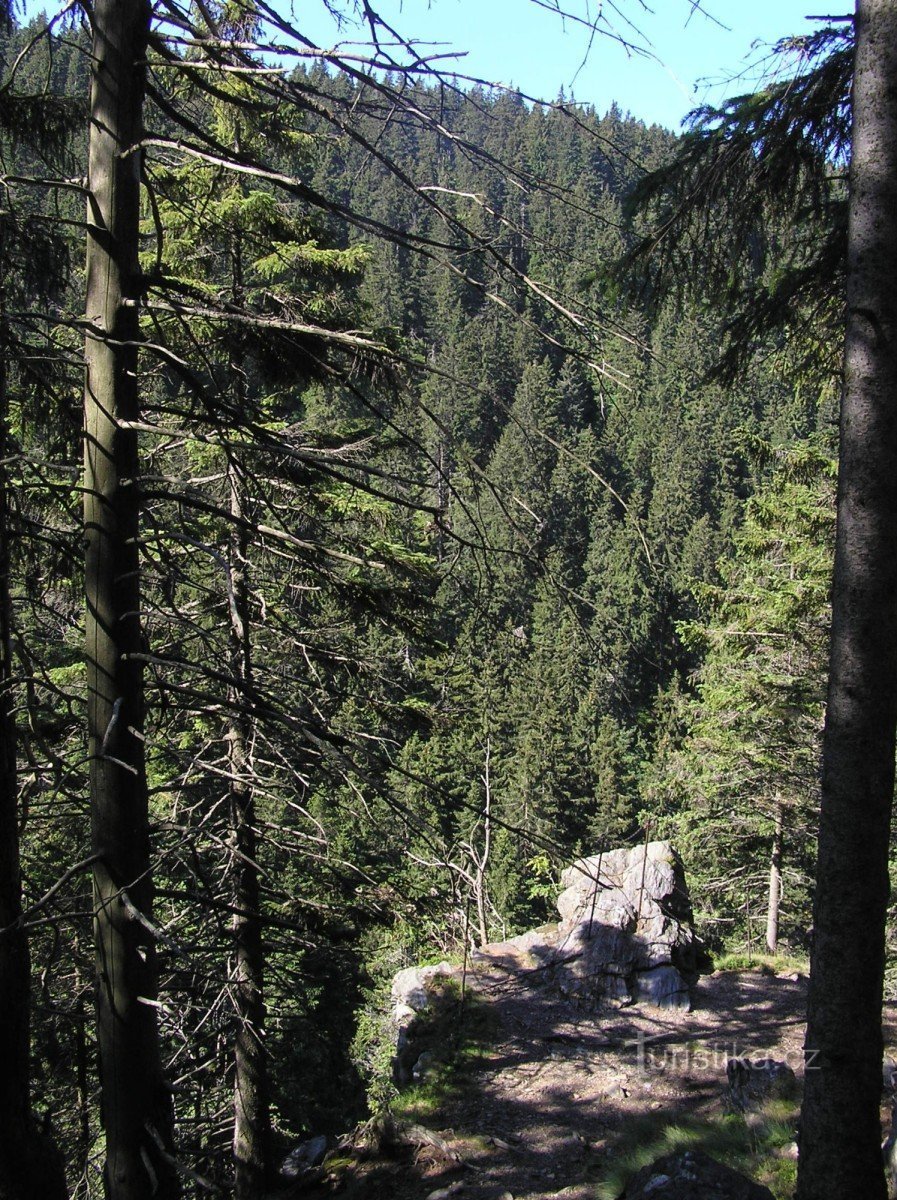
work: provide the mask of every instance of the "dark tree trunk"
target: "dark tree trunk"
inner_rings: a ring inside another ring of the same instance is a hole
[[[143,728],[143,681],[138,652],[142,649],[138,543],[139,496],[137,434],[127,425],[138,417],[138,261],[140,154],[131,150],[141,138],[146,47],[151,6],[143,0],[97,0],[92,7],[93,43],[89,160],[84,486],[87,692],[93,851],[101,856],[94,870],[97,1023],[102,1119],[106,1137],[105,1190],[109,1200],[165,1200],[180,1193],[173,1164],[171,1098],[162,1074],[156,1019],[157,978],[151,920],[152,901]]]
[[[75,983],[76,1000],[74,1034],[74,1055],[78,1136],[76,1163],[80,1174],[88,1172],[91,1147],[90,1107],[87,1031],[87,1014],[82,987],[80,970],[76,970]]]
[[[848,265],[848,305],[829,695],[823,743],[823,777],[807,1039],[808,1066],[802,1116],[797,1197],[806,1200],[883,1200],[886,1193],[880,1148],[881,1018],[885,915],[889,889],[887,869],[897,721],[897,201],[897,4],[892,0],[859,0],[857,7]]]

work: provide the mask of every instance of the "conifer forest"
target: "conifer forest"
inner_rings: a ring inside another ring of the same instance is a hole
[[[0,4],[0,1200],[172,1200],[179,1196],[292,1197],[276,1168],[293,1145],[318,1134],[334,1139],[388,1108],[396,1094],[384,1017],[395,972],[414,964],[454,961],[552,920],[560,871],[581,856],[666,839],[683,863],[708,971],[727,954],[810,959],[808,1042],[822,1065],[805,1087],[796,1193],[803,1200],[881,1200],[881,1004],[897,989],[888,886],[897,688],[897,4],[859,0],[855,16],[819,17],[776,48],[777,68],[760,90],[694,112],[680,134],[561,96],[542,99],[465,76],[382,19],[374,0],[319,0],[346,27],[331,50],[305,35],[301,7],[256,0],[75,0],[39,17]],[[645,5],[621,3],[585,20],[584,43],[651,24]]]

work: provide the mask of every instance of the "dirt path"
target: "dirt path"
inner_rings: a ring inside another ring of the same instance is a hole
[[[421,1115],[421,1123],[436,1131],[463,1163],[449,1161],[438,1150],[424,1149],[409,1163],[373,1161],[331,1181],[331,1189],[344,1195],[401,1200],[443,1200],[456,1195],[462,1200],[544,1200],[560,1196],[570,1200],[594,1200],[596,1184],[635,1123],[712,1118],[722,1113],[726,1059],[736,1053],[786,1061],[802,1076],[806,979],[796,975],[782,977],[750,972],[722,973],[699,980],[692,1012],[661,1012],[636,1005],[593,1013],[578,1012],[536,973],[496,956],[475,966],[468,981],[478,1010],[488,1018],[488,1037],[481,1051],[466,1063],[435,1109]],[[891,1043],[895,1035],[891,1013]]]

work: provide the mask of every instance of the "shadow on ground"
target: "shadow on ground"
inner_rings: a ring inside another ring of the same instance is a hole
[[[725,1112],[726,1058],[738,1054],[784,1060],[802,1075],[806,979],[746,972],[717,974],[698,981],[693,1012],[657,1011],[638,1005],[581,1012],[561,996],[542,972],[498,956],[477,962],[467,982],[474,999],[465,1020],[486,1022],[466,1040],[464,1052],[438,1079],[403,1094],[400,1116],[437,1132],[456,1161],[432,1146],[419,1146],[402,1157],[361,1159],[334,1171],[306,1195],[443,1200],[455,1195],[472,1200],[541,1200],[562,1195],[567,1200],[594,1200],[601,1180],[611,1189],[622,1159],[637,1146],[702,1145],[711,1155],[722,1138],[720,1156],[758,1143],[759,1133]],[[777,1135],[784,1179],[793,1171],[793,1113],[781,1115]]]

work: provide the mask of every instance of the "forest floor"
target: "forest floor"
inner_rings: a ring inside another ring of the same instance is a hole
[[[753,1119],[726,1111],[726,1060],[734,1055],[785,1061],[802,1077],[806,978],[800,973],[720,972],[699,979],[691,1012],[664,1011],[633,1005],[581,1013],[512,952],[499,947],[470,968],[468,991],[454,1052],[440,1064],[438,1049],[430,1077],[403,1093],[395,1116],[437,1133],[434,1145],[422,1145],[402,1160],[376,1155],[356,1159],[328,1172],[312,1194],[382,1200],[510,1200],[592,1200],[617,1197],[629,1172],[680,1145],[694,1145],[765,1182],[778,1196],[790,1194],[795,1174],[797,1099]],[[886,1045],[897,1043],[897,1005],[886,1013]]]

